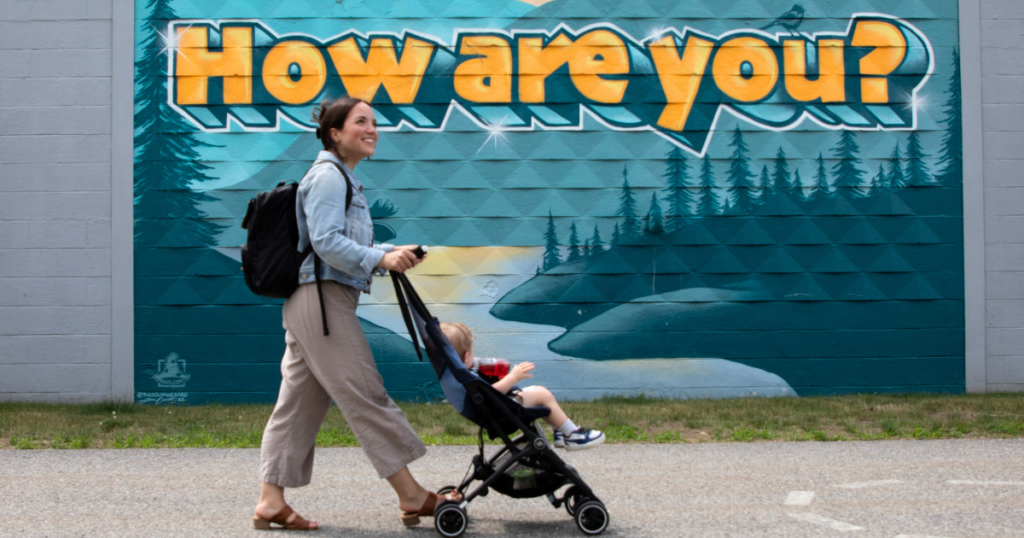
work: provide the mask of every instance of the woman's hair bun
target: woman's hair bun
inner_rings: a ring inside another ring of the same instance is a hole
[[[331,150],[334,144],[329,132],[333,128],[341,130],[349,113],[356,104],[367,102],[361,99],[349,97],[343,97],[333,101],[325,100],[318,107],[314,107],[312,114],[312,118],[319,126],[316,130],[316,136],[322,143],[325,150]]]

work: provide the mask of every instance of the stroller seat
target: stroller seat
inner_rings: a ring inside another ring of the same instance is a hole
[[[476,498],[487,495],[492,489],[512,498],[528,498],[546,496],[556,509],[563,505],[580,530],[586,535],[598,535],[607,528],[609,521],[607,509],[573,467],[565,463],[553,450],[537,420],[550,415],[547,407],[524,407],[515,400],[501,393],[465,366],[441,330],[439,320],[431,315],[405,275],[392,271],[391,275],[400,307],[418,356],[423,360],[418,340],[422,339],[424,348],[446,398],[461,415],[479,426],[479,453],[472,460],[473,469],[460,485],[443,487],[438,493],[445,494],[456,490],[463,496],[461,501],[440,503],[434,510],[435,529],[443,536],[450,538],[461,536],[468,526],[467,506]],[[501,439],[504,445],[491,457],[487,456],[483,439],[485,430],[490,439]],[[555,495],[563,486],[570,486],[560,495]],[[469,488],[476,481],[482,482],[475,488]]]

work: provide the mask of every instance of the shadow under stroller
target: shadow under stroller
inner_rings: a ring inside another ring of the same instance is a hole
[[[461,536],[468,526],[467,505],[477,497],[486,496],[491,489],[513,498],[529,498],[545,496],[556,509],[563,505],[583,534],[594,535],[602,533],[610,523],[607,509],[575,469],[555,454],[542,428],[536,421],[551,414],[547,407],[524,407],[515,400],[497,391],[477,375],[466,368],[441,330],[437,318],[432,317],[405,275],[391,272],[398,301],[418,355],[422,361],[417,335],[421,338],[430,361],[447,399],[461,415],[479,426],[480,452],[473,458],[471,471],[460,485],[445,487],[438,491],[441,495],[457,490],[462,496],[462,501],[447,501],[439,504],[434,511],[435,530],[443,536],[451,538]],[[493,456],[487,457],[483,440],[485,430],[491,439],[501,438],[503,445]],[[559,498],[555,493],[566,484],[570,486]],[[470,491],[473,481],[481,481],[480,485]]]

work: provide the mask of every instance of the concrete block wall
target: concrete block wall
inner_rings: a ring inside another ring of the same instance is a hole
[[[982,0],[980,8],[984,149],[986,301],[986,385],[988,391],[1024,391],[1024,2],[1017,0]],[[972,179],[968,171],[967,182]]]
[[[115,0],[0,0],[0,400],[95,401],[117,396],[114,378],[132,373],[114,371],[112,356],[118,355],[112,338],[116,291],[112,286],[112,217],[119,209],[112,206],[112,99],[114,23],[112,13]],[[1024,390],[1024,130],[1024,6],[1019,0],[980,0],[981,84],[984,141],[985,327],[984,390]],[[131,55],[130,23],[120,28],[127,29],[125,54]],[[967,171],[967,182],[977,178]],[[124,136],[130,137],[130,123]]]
[[[111,166],[112,0],[0,0],[0,273],[0,400],[81,402],[108,399],[112,394],[111,285]]]

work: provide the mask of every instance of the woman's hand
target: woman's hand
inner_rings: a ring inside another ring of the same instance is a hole
[[[411,250],[405,249],[397,246],[392,252],[386,253],[377,266],[390,271],[395,271],[401,273],[416,266],[422,260],[414,255]]]
[[[513,379],[513,383],[517,383],[521,380],[534,377],[529,372],[535,368],[534,364],[530,362],[522,362],[524,363],[519,363],[512,367],[508,377]]]
[[[401,245],[399,246],[395,246],[393,250],[402,250],[413,251],[421,247],[420,245]],[[428,254],[427,252],[424,252],[422,258],[418,258],[421,261],[425,260]]]

